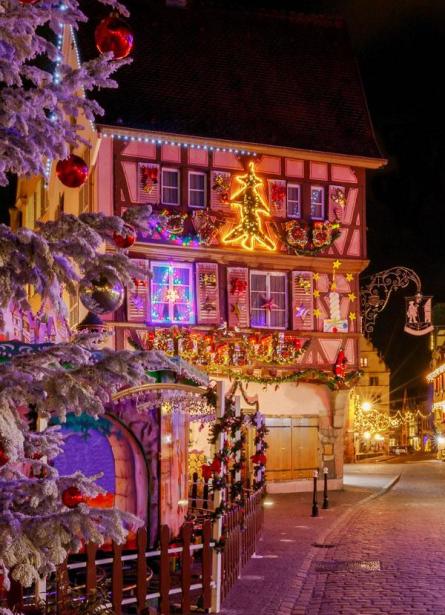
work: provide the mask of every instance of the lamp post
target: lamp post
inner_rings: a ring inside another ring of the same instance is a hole
[[[323,503],[322,507],[323,509],[327,509],[329,508],[328,495],[328,469],[329,468],[325,467],[323,468],[324,482]]]
[[[311,516],[314,517],[318,517],[319,515],[319,511],[317,499],[317,486],[318,474],[318,470],[314,470],[313,477],[313,497],[312,508],[312,512]]]

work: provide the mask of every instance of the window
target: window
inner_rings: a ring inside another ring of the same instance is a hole
[[[152,276],[151,281],[151,322],[158,323],[191,324],[195,323],[192,264],[179,263],[153,262],[151,265]]]
[[[310,215],[312,219],[316,219],[320,220],[324,219],[324,201],[325,199],[324,188],[319,186],[311,186],[311,206]]]
[[[166,205],[179,205],[179,169],[168,169],[162,168],[162,203]]]
[[[258,327],[282,329],[287,328],[287,274],[275,272],[251,271],[250,276],[251,327]]]
[[[379,378],[376,376],[370,376],[369,381],[369,385],[372,386],[378,386],[379,384]]]
[[[206,204],[206,173],[190,171],[188,175],[188,203],[190,207],[204,208]]]
[[[299,184],[293,184],[289,183],[287,186],[287,213],[288,217],[292,217],[297,218],[301,217],[301,188]]]
[[[368,358],[366,357],[360,357],[360,367],[365,368],[369,367],[368,366]]]

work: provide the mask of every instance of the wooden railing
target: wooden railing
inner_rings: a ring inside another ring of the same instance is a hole
[[[161,526],[159,548],[155,550],[147,550],[147,531],[143,528],[139,529],[136,536],[136,548],[131,551],[123,551],[122,546],[112,543],[110,552],[100,551],[95,544],[88,544],[83,554],[73,556],[59,568],[57,574],[47,579],[45,591],[40,590],[38,597],[48,613],[62,615],[73,612],[73,605],[80,604],[100,590],[104,605],[116,615],[130,612],[142,615],[179,613],[186,615],[197,610],[211,612],[212,604],[212,592],[219,591],[223,599],[239,577],[242,567],[255,552],[262,525],[263,512],[262,503],[262,490],[254,492],[245,490],[243,506],[234,506],[224,514],[222,521],[223,531],[222,540],[217,543],[212,539],[212,529],[211,510],[205,510],[196,523],[187,522],[182,526],[180,538],[172,542],[169,529],[166,525]],[[8,597],[8,606],[19,612],[25,606],[35,603],[35,594],[24,594],[15,582]],[[222,551],[221,574],[212,579],[213,560],[217,551]]]

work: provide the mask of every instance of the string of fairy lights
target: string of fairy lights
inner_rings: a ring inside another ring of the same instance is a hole
[[[384,413],[377,408],[366,402],[361,404],[356,403],[354,418],[354,431],[364,434],[380,434],[389,430],[398,428],[405,424],[408,425],[420,419],[426,420],[430,418],[431,413],[424,413],[417,409],[416,410],[398,411],[393,414]]]

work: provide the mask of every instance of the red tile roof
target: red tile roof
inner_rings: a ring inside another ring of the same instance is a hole
[[[211,7],[170,8],[140,1],[126,3],[131,11],[130,22],[135,34],[134,62],[117,73],[119,89],[100,92],[97,98],[107,111],[101,123],[179,134],[380,158],[360,78],[344,23],[338,19],[254,10],[219,9]],[[98,20],[94,18],[80,31],[81,54],[86,58],[94,53],[92,28]]]

